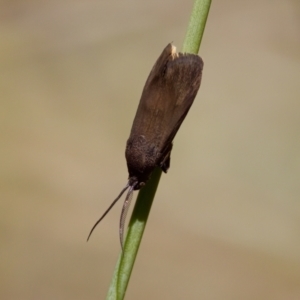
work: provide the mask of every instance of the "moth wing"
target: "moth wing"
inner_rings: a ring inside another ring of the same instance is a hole
[[[150,73],[146,82],[132,127],[131,136],[143,136],[147,142],[157,149],[158,152],[163,154],[168,149],[179,128],[190,108],[192,104],[200,86],[203,66],[203,62],[199,55],[176,53],[176,49],[172,44],[168,44],[160,55]]]
[[[177,53],[173,56],[171,60],[168,61],[166,71],[164,76],[165,87],[163,88],[165,91],[165,99],[162,100],[166,102],[165,115],[161,124],[165,129],[161,143],[167,147],[173,140],[176,134],[187,114],[196,96],[200,86],[203,66],[203,61],[198,55]]]

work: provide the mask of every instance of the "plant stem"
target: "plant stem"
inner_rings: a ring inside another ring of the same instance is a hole
[[[188,27],[184,42],[182,51],[187,53],[191,53],[198,54],[200,46],[204,32],[205,27],[210,7],[211,3],[211,0],[195,0]]]
[[[151,179],[147,183],[147,185],[140,190],[136,202],[129,224],[127,233],[124,245],[124,249],[120,256],[116,266],[110,288],[108,294],[107,299],[123,299],[125,294],[130,277],[141,240],[144,231],[151,207],[160,178],[162,172],[160,168],[156,168],[152,174]]]
[[[160,178],[162,172],[160,168],[156,168],[147,184],[140,191],[129,224],[124,246],[124,251],[121,253],[114,271],[113,277],[106,300],[120,300],[124,299],[126,291],[135,260],[150,211],[151,207]],[[183,47],[183,52],[198,54],[198,53],[204,30],[211,2],[211,0],[195,0],[188,28]]]

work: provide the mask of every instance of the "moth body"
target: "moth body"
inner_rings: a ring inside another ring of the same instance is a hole
[[[198,55],[190,54],[177,53],[174,45],[168,44],[159,57],[153,67],[146,81],[131,129],[130,135],[127,141],[125,153],[129,176],[128,182],[119,195],[92,228],[88,238],[99,223],[128,188],[128,192],[122,210],[120,219],[119,230],[121,245],[123,249],[123,235],[125,219],[126,215],[132,196],[134,190],[138,190],[146,184],[155,168],[159,167],[166,173],[170,165],[170,156],[173,144],[172,143],[176,134],[187,114],[197,94],[201,81],[203,65],[203,61]]]

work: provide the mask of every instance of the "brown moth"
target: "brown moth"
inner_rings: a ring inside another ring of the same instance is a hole
[[[129,189],[121,212],[119,228],[120,241],[123,249],[123,236],[125,219],[134,190],[138,190],[143,187],[148,180],[155,168],[159,167],[166,173],[170,166],[170,155],[172,148],[172,142],[178,130],[186,116],[192,104],[200,86],[203,66],[203,61],[198,55],[190,54],[176,53],[176,47],[169,43],[160,55],[152,69],[145,84],[136,114],[134,119],[129,138],[127,141],[125,153],[129,175],[128,182],[121,192],[91,229],[88,239],[97,225],[106,215],[127,189]]]

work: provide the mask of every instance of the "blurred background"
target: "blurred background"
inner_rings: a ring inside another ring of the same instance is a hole
[[[0,266],[0,299],[104,299],[119,252],[118,226],[121,204],[117,205],[99,226],[87,244],[86,239],[92,226],[124,186],[128,176],[124,154],[126,142],[144,83],[156,59],[166,44],[172,41],[181,50],[193,2],[184,0],[148,1],[57,1],[45,2],[33,1],[2,1],[0,12],[0,91],[1,95],[0,216],[1,227]],[[175,138],[170,170],[161,180],[125,299],[280,299],[289,300],[300,299],[300,140],[299,136],[300,122],[300,2],[272,0],[244,2],[233,1],[213,1],[200,52],[205,63],[201,88],[189,114]]]

